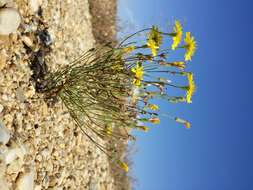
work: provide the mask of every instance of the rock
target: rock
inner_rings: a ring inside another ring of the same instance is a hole
[[[0,104],[0,113],[3,111],[4,107]],[[0,68],[0,70],[1,70],[1,69]]]
[[[8,150],[5,154],[5,162],[6,164],[10,164],[12,162],[18,157],[17,150],[15,147],[14,149],[12,149]]]
[[[33,190],[34,188],[34,173],[36,173],[32,170],[26,173],[23,173],[19,175],[16,183],[16,187],[15,190]]]
[[[22,39],[22,40],[26,46],[28,46],[30,48],[34,47],[33,46],[33,40],[27,36],[23,36]]]
[[[26,151],[25,147],[21,146],[16,148],[11,148],[7,151],[5,152],[4,156],[5,160],[4,158],[6,164],[9,164],[18,158],[20,159],[24,159],[23,158],[26,153]]]
[[[0,0],[0,7],[4,7],[3,6],[7,7],[11,7],[13,5],[13,1],[11,0]]]
[[[34,13],[38,12],[39,7],[41,4],[40,0],[29,0],[28,3],[30,8]]]
[[[0,178],[0,180],[1,190],[9,190],[10,189],[9,186],[10,186],[4,178]]]
[[[40,185],[36,185],[34,189],[35,190],[42,190],[42,186]]]
[[[7,57],[6,50],[1,50],[0,53],[0,58],[1,56],[0,63],[0,71],[3,70],[6,65]]]
[[[0,34],[0,45],[5,45],[6,47],[10,45],[10,41],[9,36],[3,35]]]
[[[4,163],[0,163],[0,178],[2,178],[5,174],[6,169],[6,165]],[[1,183],[0,182],[0,184],[1,184]]]
[[[53,40],[48,30],[42,30],[38,32],[38,36],[42,44],[46,47],[50,46],[52,44]]]
[[[7,174],[10,174],[17,173],[21,170],[23,163],[24,163],[22,159],[17,159],[12,162],[7,166],[7,171],[6,169]]]
[[[4,144],[5,146],[6,142],[7,144],[10,138],[10,133],[9,132],[1,122],[0,123],[0,144]]]
[[[20,24],[21,20],[20,14],[18,13],[16,9],[12,8],[3,8],[1,9],[0,10],[0,35],[8,35],[16,31]]]
[[[20,87],[18,87],[16,91],[16,95],[17,99],[21,102],[24,102],[26,99],[26,97],[25,97],[23,89]]]

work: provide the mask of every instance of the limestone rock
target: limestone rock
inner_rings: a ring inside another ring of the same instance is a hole
[[[23,173],[19,175],[16,183],[16,187],[15,190],[33,190],[34,188],[34,177],[35,173],[34,175],[35,172],[32,170],[26,173]]]
[[[29,0],[28,3],[31,10],[31,11],[36,12],[38,11],[40,4],[41,6],[41,1],[39,0]]]
[[[21,19],[20,15],[16,9],[12,8],[4,8],[0,9],[0,35],[9,35],[11,33],[15,32],[19,26],[21,21]]]
[[[1,122],[0,123],[0,143],[5,144],[9,141],[10,137],[10,133],[9,132]]]

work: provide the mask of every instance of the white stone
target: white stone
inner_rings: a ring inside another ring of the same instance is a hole
[[[16,159],[19,158],[19,159],[23,159],[23,158],[26,153],[25,147],[21,146],[16,148],[11,148],[7,151],[6,152],[4,156],[5,160],[4,158],[6,164],[10,164],[12,162]]]
[[[9,190],[10,188],[9,189],[9,184],[7,182],[4,178],[0,178],[0,180],[1,190]]]
[[[1,9],[0,10],[0,35],[8,35],[16,31],[20,24],[21,20],[20,14],[18,13],[16,9],[12,8],[3,8]]]
[[[10,3],[10,0],[0,0],[0,5],[1,7],[6,5],[6,4]]]
[[[17,154],[17,149],[16,148],[8,150],[5,154],[5,162],[6,164],[10,164],[12,162],[16,159],[17,159],[18,155]]]
[[[40,0],[29,0],[28,3],[29,1],[29,5],[31,9],[33,12],[37,12],[39,8],[39,7],[41,4]]]
[[[33,48],[33,41],[31,40],[32,39],[27,36],[23,36],[22,39],[22,40],[27,46],[31,48],[32,46]]]
[[[33,190],[34,188],[34,172],[32,169],[30,172],[21,174],[18,179],[17,181],[15,190]]]
[[[0,123],[0,143],[4,144],[8,143],[8,142],[10,138],[10,133],[9,132],[1,122]]]
[[[10,163],[7,167],[7,170],[6,170],[8,174],[18,173],[21,169],[23,164],[24,163],[22,159],[15,159],[14,161]]]
[[[35,190],[42,190],[42,186],[40,185],[36,185],[34,189]]]

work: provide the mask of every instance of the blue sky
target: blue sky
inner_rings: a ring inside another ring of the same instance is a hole
[[[194,71],[197,85],[197,91],[192,104],[182,105],[161,105],[164,110],[188,119],[192,124],[192,129],[187,130],[170,121],[163,119],[160,124],[147,133],[137,133],[138,139],[137,143],[138,151],[133,157],[134,164],[132,173],[139,180],[134,189],[141,190],[253,190],[253,147],[252,137],[253,131],[252,117],[253,67],[252,57],[253,35],[253,2],[249,0],[235,0],[231,1],[219,0],[119,0],[119,15],[121,25],[126,28],[125,32],[132,32],[155,24],[166,30],[172,24],[174,19],[179,19],[184,24],[184,29],[193,33],[198,43],[198,51],[189,66],[190,70]]]

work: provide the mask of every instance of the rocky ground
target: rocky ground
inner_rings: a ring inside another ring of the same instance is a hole
[[[42,190],[46,189],[65,190],[70,189],[77,190],[81,189],[97,190],[129,189],[126,175],[110,164],[106,156],[97,149],[80,131],[74,124],[67,111],[59,101],[51,107],[43,100],[42,95],[36,92],[34,79],[44,72],[62,67],[77,57],[83,52],[94,46],[95,42],[101,43],[106,39],[115,39],[115,30],[105,22],[100,21],[113,10],[116,15],[116,1],[112,0],[114,7],[108,12],[101,11],[101,3],[106,0],[100,0],[96,5],[94,0],[90,8],[88,0],[49,0],[0,0],[0,7],[12,7],[20,13],[21,22],[17,31],[7,35],[0,35],[0,190]],[[42,65],[35,68],[30,66],[34,61]],[[106,14],[95,19],[99,14],[96,9]],[[34,60],[39,54],[40,60]],[[122,154],[125,148],[122,144]],[[98,36],[98,32],[104,37]],[[44,67],[45,62],[48,68]],[[103,32],[99,31],[104,28]]]

